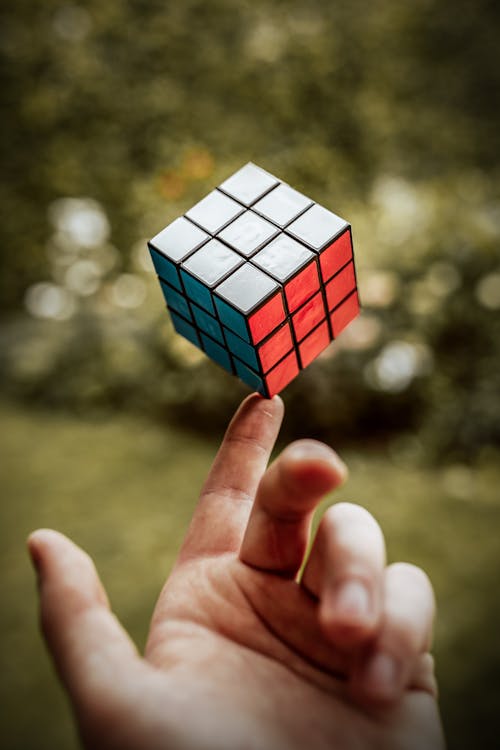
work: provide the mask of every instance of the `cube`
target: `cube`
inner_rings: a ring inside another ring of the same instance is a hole
[[[225,180],[192,208],[157,234],[148,245],[174,329],[220,366],[266,397],[271,397],[282,390],[304,369],[310,365],[360,312],[351,230],[349,223],[253,163],[248,163]]]

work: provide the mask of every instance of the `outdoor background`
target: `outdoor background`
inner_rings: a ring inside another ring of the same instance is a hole
[[[144,242],[250,159],[352,222],[364,314],[284,393],[287,415],[281,441],[312,435],[331,442],[351,466],[351,479],[337,497],[364,503],[384,525],[390,560],[405,559],[424,566],[434,583],[439,607],[435,646],[444,721],[452,749],[498,748],[497,716],[500,703],[500,497],[500,167],[500,67],[497,60],[500,5],[492,0],[332,1],[89,0],[79,5],[53,0],[17,0],[0,10],[1,89],[2,95],[0,266],[0,455],[2,498],[0,522],[2,747],[11,750],[76,748],[68,708],[38,636],[34,580],[23,545],[27,532],[43,524],[67,532],[94,556],[119,616],[142,647],[154,600],[177,550],[200,487],[227,422],[246,389],[172,332]]]

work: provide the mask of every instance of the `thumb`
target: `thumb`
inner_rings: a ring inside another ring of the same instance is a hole
[[[130,677],[145,669],[132,642],[110,610],[106,595],[90,557],[66,537],[53,530],[37,530],[28,538],[28,548],[39,579],[40,610],[42,631],[58,672],[71,697],[78,718],[83,722],[116,703],[123,685],[130,682]]]

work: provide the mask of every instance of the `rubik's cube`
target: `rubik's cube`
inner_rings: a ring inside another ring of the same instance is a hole
[[[192,208],[156,235],[148,244],[175,330],[206,353],[210,358],[264,396],[270,397],[279,392],[320,354],[359,312],[350,224],[252,163],[248,163],[227,179]]]

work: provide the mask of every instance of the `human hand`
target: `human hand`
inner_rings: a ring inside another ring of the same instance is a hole
[[[330,447],[309,439],[292,443],[266,471],[266,466],[284,414],[281,399],[265,400],[255,395],[246,398],[231,423],[204,487],[178,559],[156,605],[144,658],[140,656],[110,609],[90,557],[56,531],[40,530],[30,536],[29,549],[38,572],[42,626],[47,644],[72,703],[83,744],[91,750],[235,750],[330,749],[437,750],[444,747],[436,701],[436,687],[429,650],[434,609],[433,590],[424,572],[401,562],[386,567],[383,534],[372,516],[360,506],[340,502],[324,514],[303,573],[299,576],[308,545],[312,515],[322,496],[345,480],[346,468]]]

